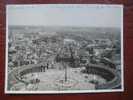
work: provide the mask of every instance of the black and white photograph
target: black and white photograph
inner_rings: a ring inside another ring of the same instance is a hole
[[[8,4],[6,7],[6,55],[5,78],[5,93],[14,94],[40,94],[63,93],[88,93],[111,92],[120,92],[124,91],[124,78],[123,80],[124,72],[123,68],[124,63],[123,58],[123,5],[87,4],[26,4],[28,5],[20,4]]]

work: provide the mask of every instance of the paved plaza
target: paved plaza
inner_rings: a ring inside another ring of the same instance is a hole
[[[100,84],[101,83],[106,83],[106,80],[99,76],[91,74],[81,73],[81,70],[84,68],[68,68],[67,71],[68,71],[67,74],[67,79],[66,83],[64,82],[64,83],[62,82],[61,84],[61,81],[64,81],[65,74],[64,70],[62,69],[63,70],[55,69],[49,69],[44,72],[30,73],[25,75],[25,80],[31,80],[36,78],[40,80],[41,81],[35,84],[31,84],[27,85],[27,86],[21,83],[15,84],[14,87],[17,87],[18,86],[20,90],[25,90],[23,91],[30,90],[31,87],[31,90],[37,90],[41,91],[46,90],[81,90],[79,89],[88,90],[94,90],[95,88],[95,84],[91,83],[92,80],[98,80]]]

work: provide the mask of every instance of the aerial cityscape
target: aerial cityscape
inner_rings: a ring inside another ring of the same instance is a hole
[[[120,78],[121,67],[120,66],[121,51],[120,42],[120,34],[119,29],[107,28],[103,28],[67,27],[42,27],[14,26],[10,26],[9,29],[10,35],[9,33],[8,50],[9,54],[8,55],[8,71],[13,73],[16,78],[15,84],[11,82],[9,86],[11,90],[20,90],[24,88],[28,90],[33,89],[42,90],[46,89],[47,90],[52,90],[75,89],[93,89],[102,88],[102,86],[96,87],[103,84],[103,90],[105,85],[106,88],[112,88],[112,84],[110,84],[106,87],[106,83],[114,78],[119,78]],[[116,71],[118,75],[114,75],[114,73],[108,72],[100,72],[103,70],[112,71]],[[114,88],[120,88],[121,84],[114,84]],[[28,84],[34,84],[32,88],[28,89]],[[64,82],[67,81],[69,82],[63,85],[59,82]],[[16,73],[13,70],[20,67]],[[92,69],[98,67],[102,69]],[[13,77],[9,73],[9,77]],[[119,79],[116,81],[120,81]],[[91,71],[93,72],[88,72]],[[96,74],[101,74],[101,75]]]

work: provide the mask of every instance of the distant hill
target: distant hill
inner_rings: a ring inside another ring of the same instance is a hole
[[[9,26],[8,28],[9,32],[10,35],[10,32],[14,32],[12,33],[16,32],[21,34],[22,33],[34,33],[43,32],[41,33],[46,32],[55,32],[61,35],[72,35],[81,36],[87,38],[109,38],[114,37],[119,39],[121,34],[119,33],[121,33],[120,28],[104,27],[80,27],[74,26],[76,27],[72,26],[73,27],[67,26]]]

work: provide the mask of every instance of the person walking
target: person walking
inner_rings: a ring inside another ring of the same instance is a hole
[[[47,62],[46,68],[49,69],[49,63]]]
[[[43,72],[45,72],[45,67],[47,66],[43,65],[43,70],[42,68]]]
[[[42,64],[41,67],[41,72],[43,72],[43,68],[44,69]]]

